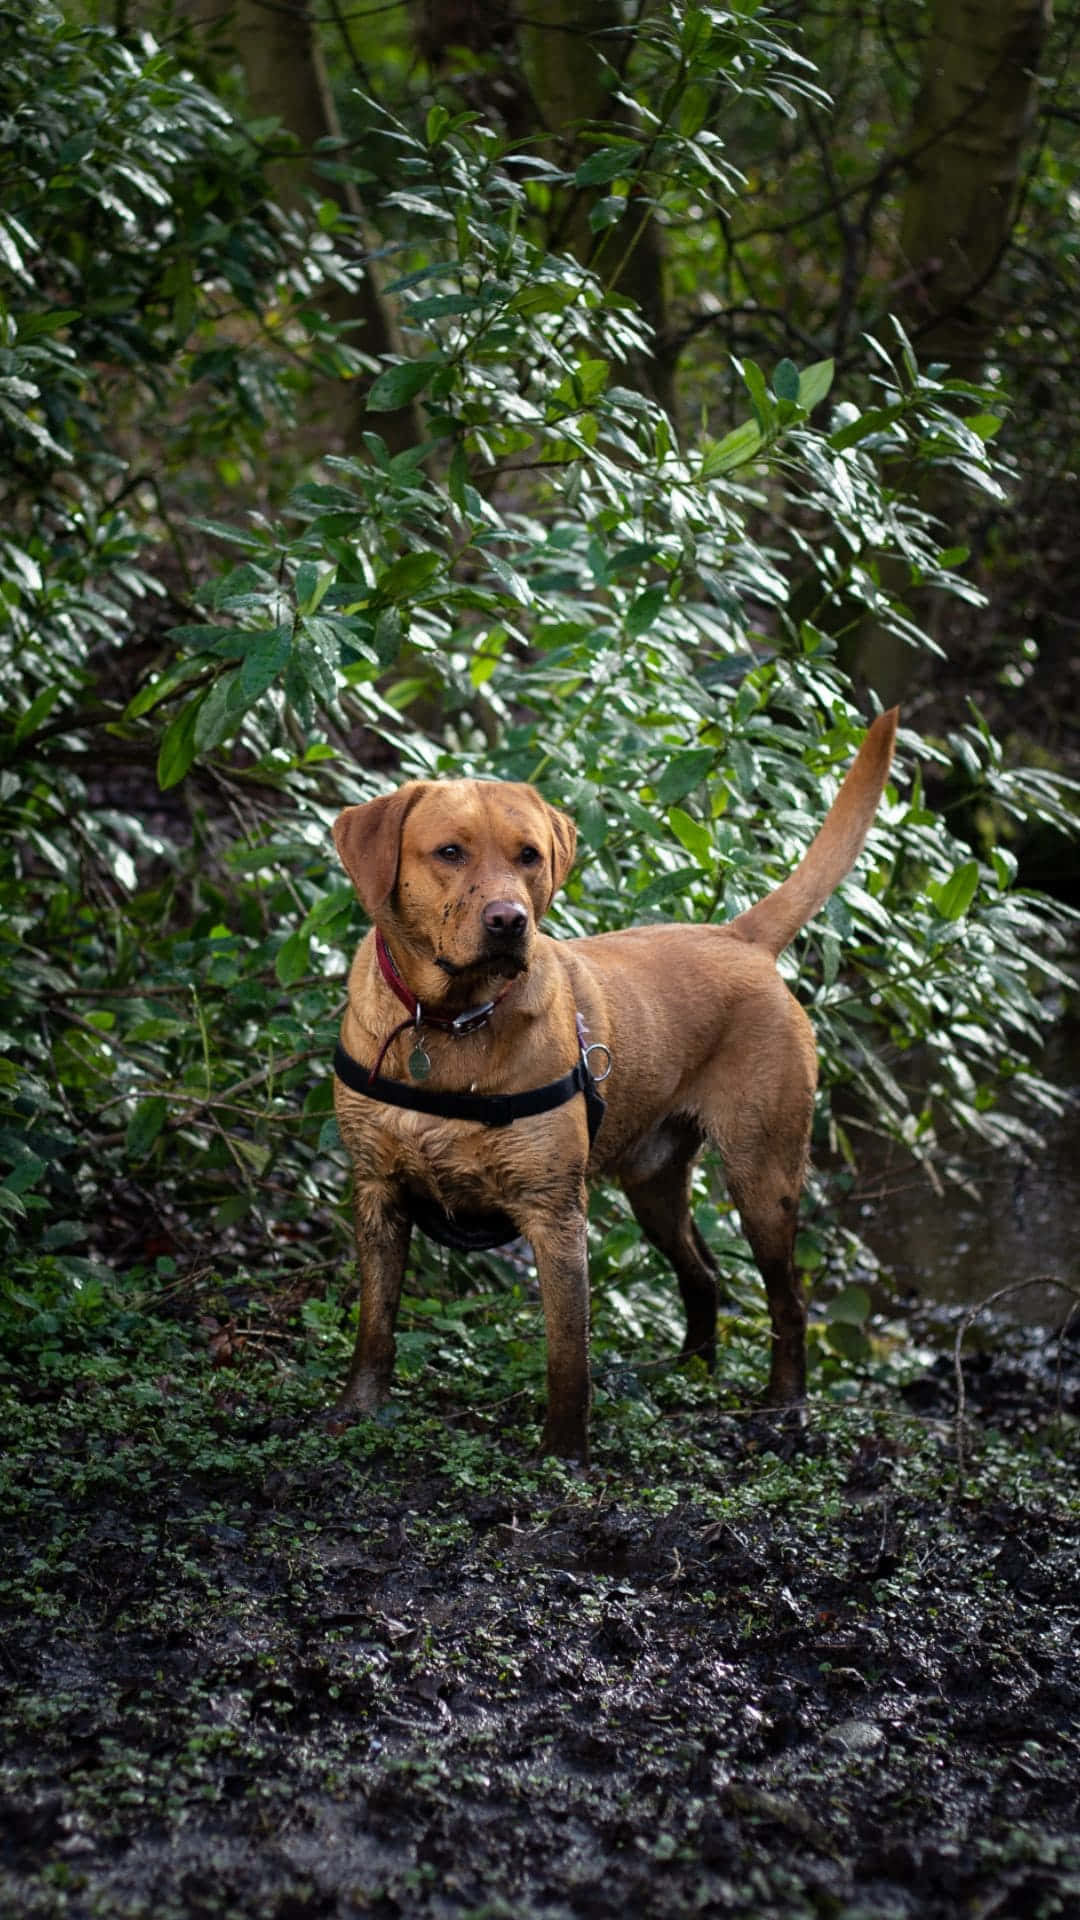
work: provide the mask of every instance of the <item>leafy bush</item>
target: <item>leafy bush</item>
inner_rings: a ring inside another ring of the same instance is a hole
[[[227,110],[148,40],[132,49],[101,29],[74,30],[52,8],[10,10],[0,89],[7,160],[0,197],[0,619],[5,700],[0,719],[0,889],[4,1028],[1,1216],[20,1241],[28,1228],[61,1285],[89,1285],[90,1271],[69,1249],[87,1241],[104,1182],[145,1156],[147,1117],[125,1135],[114,997],[151,965],[164,971],[151,986],[158,1042],[170,1023],[189,1027],[190,987],[185,977],[176,1013],[156,1002],[171,993],[171,935],[191,904],[187,821],[153,808],[139,748],[119,724],[131,689],[163,644],[166,604],[175,591],[176,559],[162,546],[169,474],[184,466],[196,439],[204,469],[228,448],[233,469],[254,450],[269,419],[283,414],[298,379],[296,340],[282,350],[264,324],[271,304],[279,336],[301,290],[318,280],[311,266],[298,273],[300,229],[268,217],[256,151]],[[333,332],[311,320],[304,338]],[[320,259],[333,270],[333,249],[324,244]]]
[[[788,872],[816,828],[864,724],[836,655],[837,633],[865,618],[925,644],[895,582],[969,592],[902,480],[924,463],[951,464],[992,489],[985,396],[919,368],[900,330],[869,407],[844,398],[825,425],[832,365],[736,368],[743,413],[724,434],[678,444],[665,414],[624,382],[623,369],[647,344],[640,317],[573,258],[546,249],[529,215],[534,198],[574,182],[528,150],[510,151],[480,124],[434,107],[421,134],[393,124],[406,252],[394,286],[412,350],[374,382],[365,457],[326,456],[279,513],[193,523],[230,554],[154,657],[127,654],[132,604],[162,584],[110,503],[123,471],[103,425],[107,384],[88,365],[106,324],[87,294],[85,335],[64,306],[35,331],[32,290],[16,275],[8,337],[27,386],[16,520],[25,529],[8,596],[4,902],[7,1174],[0,1198],[17,1261],[7,1281],[15,1325],[39,1310],[45,1284],[87,1285],[99,1257],[119,1267],[198,1256],[210,1240],[226,1261],[274,1246],[285,1266],[342,1245],[341,1180],[327,1072],[348,949],[361,927],[351,892],[328,858],[332,813],[398,775],[474,772],[533,781],[578,818],[583,856],[551,923],[568,935],[663,916],[726,919]],[[1027,1067],[1045,1015],[1037,992],[1062,915],[1051,903],[1019,891],[1007,847],[976,857],[924,805],[915,762],[946,755],[909,732],[864,867],[783,963],[818,1024],[826,1090],[857,1078],[874,1126],[928,1157],[955,1124],[1001,1147],[1022,1129],[1003,1087],[1037,1105],[1054,1097]],[[232,123],[155,52],[137,72],[106,35],[78,43],[103,85],[145,87],[174,132],[154,161],[153,236],[175,252],[188,173],[237,151]],[[1010,773],[978,716],[953,747],[1002,815],[1061,815],[1052,781]],[[676,9],[676,27],[694,35],[694,74],[774,91],[783,79],[740,62],[749,25],[710,32]],[[187,380],[197,410],[202,363],[130,316],[123,326],[134,379]],[[170,272],[152,245],[122,251],[130,305],[157,312]],[[410,398],[425,408],[426,444],[391,458],[376,430],[379,414]],[[59,96],[76,124],[85,70],[44,64],[4,85]],[[701,134],[667,145],[664,192],[700,190]],[[40,245],[77,310],[88,276],[64,277],[62,208]],[[101,156],[96,205],[128,177],[131,142]],[[613,1270],[635,1246],[621,1220],[608,1234],[598,1270]],[[206,244],[209,285],[235,256],[227,224]],[[673,86],[686,83],[676,28],[656,38]],[[737,1257],[734,1221],[718,1213],[715,1233]],[[267,242],[266,285],[284,265]]]

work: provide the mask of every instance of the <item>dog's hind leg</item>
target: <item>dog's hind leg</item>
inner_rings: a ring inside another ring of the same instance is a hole
[[[693,1169],[701,1143],[701,1136],[695,1127],[680,1131],[675,1149],[661,1167],[637,1182],[624,1177],[623,1186],[635,1215],[648,1240],[670,1262],[677,1279],[686,1315],[686,1330],[679,1358],[701,1357],[711,1372],[715,1364],[718,1274],[712,1253],[692,1218],[690,1207]]]
[[[771,1328],[771,1356],[766,1400],[769,1406],[789,1406],[805,1398],[807,1301],[793,1261],[798,1211],[806,1164],[812,1095],[808,1089],[801,1115],[789,1107],[761,1126],[753,1137],[740,1137],[737,1153],[725,1156],[726,1183],[765,1285]]]
[[[722,1154],[728,1189],[765,1285],[771,1328],[771,1351],[766,1404],[786,1408],[805,1398],[807,1303],[794,1263],[798,1210],[806,1170],[816,1081],[816,1059],[809,1022],[790,996],[783,1013],[783,1031],[774,1016],[763,1044],[750,1054],[715,1062],[710,1099],[703,1100],[701,1110],[709,1119],[709,1132]]]
[[[751,1192],[729,1178],[729,1191],[739,1211],[741,1222],[765,1285],[771,1326],[771,1354],[766,1402],[769,1407],[788,1407],[806,1398],[806,1337],[807,1307],[804,1292],[793,1262],[800,1184],[790,1179],[790,1171],[767,1163],[756,1170]]]

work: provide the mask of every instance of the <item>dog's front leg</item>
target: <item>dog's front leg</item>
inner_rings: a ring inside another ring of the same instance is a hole
[[[360,1286],[360,1303],[358,1332],[347,1381],[333,1414],[338,1417],[374,1412],[390,1392],[395,1353],[394,1329],[404,1275],[410,1235],[409,1218],[381,1192],[376,1196],[358,1192],[356,1198],[356,1239]]]
[[[589,1375],[589,1283],[588,1278],[585,1192],[583,1182],[571,1209],[530,1221],[524,1229],[532,1244],[537,1265],[545,1322],[547,1354],[547,1410],[541,1445],[543,1452],[588,1463]]]

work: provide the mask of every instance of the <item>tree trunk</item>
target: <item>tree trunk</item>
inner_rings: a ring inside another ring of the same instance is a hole
[[[288,211],[305,205],[310,192],[335,201],[361,224],[365,251],[369,256],[378,245],[363,219],[363,210],[353,184],[324,178],[313,169],[314,151],[318,140],[340,137],[340,127],[312,10],[304,0],[187,0],[186,12],[198,27],[224,26],[243,66],[254,116],[278,119],[299,144],[299,153],[273,161],[267,170],[275,199]],[[347,342],[374,356],[403,353],[403,346],[370,256],[355,291],[328,286],[322,296],[322,310],[336,323],[352,322]],[[416,444],[424,437],[420,417],[413,406],[372,417],[365,414],[365,381],[353,380],[342,390],[336,382],[323,382],[322,408],[341,423],[342,441],[351,452],[360,449],[362,431],[375,427],[395,453]]]
[[[912,159],[899,243],[904,290],[903,311],[921,358],[948,362],[954,375],[976,381],[980,379],[996,321],[992,283],[1011,234],[1023,145],[1033,115],[1037,70],[1051,16],[1051,0],[934,0],[911,142]]]
[[[531,0],[521,13],[517,34],[524,74],[543,125],[559,137],[576,136],[581,123],[629,124],[629,111],[613,97],[606,75],[620,58],[620,31],[626,26],[619,0]],[[653,329],[654,350],[630,369],[632,383],[650,395],[674,417],[674,360],[668,343],[663,235],[657,219],[632,199],[621,221],[597,235],[589,228],[589,207],[607,190],[602,188],[578,191],[564,204],[565,238],[579,260],[594,267],[605,284],[633,299]]]
[[[1037,70],[1051,16],[1050,0],[934,0],[909,146],[909,178],[899,241],[901,296],[895,301],[922,362],[946,362],[952,375],[977,383],[982,377],[998,320],[992,284],[1012,233],[1023,146],[1034,111]],[[917,656],[901,639],[870,622],[861,630],[853,650],[852,668],[888,705],[901,697],[911,680]],[[920,505],[950,527],[951,541],[961,542],[968,508],[960,479],[947,470],[925,473],[918,487]],[[944,607],[939,596],[908,595],[913,608],[941,642]],[[900,564],[884,562],[883,582],[904,592]]]

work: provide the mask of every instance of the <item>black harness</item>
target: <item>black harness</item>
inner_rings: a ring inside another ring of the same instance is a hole
[[[561,1079],[515,1094],[491,1095],[435,1091],[378,1076],[353,1059],[339,1041],[334,1055],[334,1070],[338,1078],[353,1091],[386,1104],[439,1118],[472,1121],[491,1127],[499,1127],[561,1107],[580,1093],[585,1097],[590,1146],[595,1139],[607,1107],[591,1071],[584,1046],[574,1067]],[[519,1237],[519,1230],[504,1211],[481,1212],[454,1216],[428,1197],[410,1195],[407,1205],[412,1222],[437,1243],[462,1251],[479,1251],[502,1245]]]

